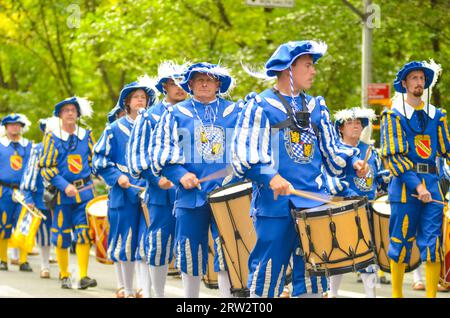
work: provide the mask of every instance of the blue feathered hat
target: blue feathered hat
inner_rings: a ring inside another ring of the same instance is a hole
[[[412,71],[418,70],[422,70],[425,75],[425,85],[424,89],[428,88],[432,82],[434,77],[434,71],[424,62],[417,61],[413,61],[404,65],[398,72],[396,78],[394,82],[394,88],[396,92],[402,93],[406,93],[406,89],[402,85],[402,80],[406,80],[407,75]]]
[[[277,49],[265,64],[266,71],[266,75],[271,77],[276,76],[276,73],[284,70],[290,67],[293,62],[299,57],[303,55],[312,55],[313,63],[316,63],[318,59],[322,57],[326,53],[327,49],[327,45],[323,42],[318,42],[310,40],[305,41],[291,41],[280,45]]]
[[[117,105],[108,113],[107,118],[108,116],[108,121],[110,124],[114,122],[117,118],[117,116],[120,112],[124,110]]]
[[[158,70],[158,81],[155,86],[157,90],[163,94],[166,94],[162,85],[170,79],[174,80],[177,83],[178,80],[182,79],[186,70],[187,66],[186,64],[178,65],[170,61],[165,61],[159,65]]]
[[[362,126],[364,128],[369,125],[369,123],[376,119],[376,115],[373,109],[357,107],[355,107],[348,109],[344,109],[336,112],[334,116],[335,120],[335,128],[338,133],[340,127],[348,120],[353,120],[357,119],[361,120]]]
[[[185,72],[183,80],[180,82],[180,86],[188,93],[192,94],[192,90],[189,87],[189,80],[191,80],[196,73],[208,74],[215,77],[220,81],[219,92],[220,94],[224,94],[229,90],[233,83],[233,80],[227,69],[218,65],[219,64],[213,64],[205,62],[202,62],[191,65]]]
[[[6,124],[20,123],[22,126],[25,133],[31,125],[31,123],[25,115],[16,113],[12,113],[2,118],[1,123],[2,126],[6,126]]]
[[[148,97],[147,107],[148,107],[154,104],[156,96],[155,95],[154,82],[151,78],[146,75],[140,77],[137,81],[130,83],[124,86],[120,93],[119,99],[117,104],[121,109],[125,110],[125,100],[129,94],[138,89],[143,89],[146,93]]]
[[[57,117],[58,117],[61,110],[63,106],[70,104],[72,104],[76,106],[78,113],[78,117],[91,117],[92,113],[93,113],[92,106],[93,103],[87,99],[75,96],[73,96],[62,101],[55,105],[53,115]]]

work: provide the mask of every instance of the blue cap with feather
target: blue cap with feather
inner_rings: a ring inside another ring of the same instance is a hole
[[[314,63],[326,53],[327,49],[327,45],[322,42],[318,42],[310,40],[305,41],[291,41],[280,45],[266,63],[265,67],[266,69],[266,75],[270,77],[276,76],[276,73],[284,70],[290,67],[293,62],[299,57],[303,55],[312,55],[313,61]]]
[[[180,85],[185,91],[191,94],[193,93],[189,86],[189,80],[191,80],[196,73],[208,74],[216,78],[220,81],[220,84],[218,93],[223,94],[227,92],[231,88],[233,83],[233,79],[226,68],[222,67],[217,64],[213,64],[205,62],[202,62],[191,65],[185,72],[184,77]]]
[[[430,86],[433,81],[434,73],[433,69],[429,67],[427,63],[418,61],[413,61],[404,65],[398,72],[395,80],[394,81],[394,88],[396,92],[402,93],[406,93],[406,89],[403,86],[401,81],[406,80],[407,75],[412,71],[421,70],[424,72],[425,78],[425,84],[424,89],[426,89]]]

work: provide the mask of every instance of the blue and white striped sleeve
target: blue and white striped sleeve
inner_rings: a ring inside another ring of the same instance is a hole
[[[108,186],[114,186],[117,182],[122,173],[116,166],[112,160],[111,155],[113,150],[111,144],[111,139],[114,138],[113,134],[109,125],[105,129],[100,138],[94,147],[93,166],[93,171],[95,175],[100,176],[104,179]]]
[[[36,144],[33,148],[25,170],[23,174],[20,186],[20,190],[24,195],[26,204],[33,203],[34,205],[34,201],[32,197],[32,193],[37,191],[36,181],[39,173],[39,165],[38,167],[39,159],[39,148]]]
[[[157,185],[160,178],[159,177],[155,177],[151,171],[150,149],[151,143],[151,136],[153,124],[148,111],[143,111],[138,116],[132,129],[129,141],[127,147],[127,165],[131,175],[137,177],[141,176],[147,180],[153,185]]]
[[[358,159],[359,149],[357,148],[344,146],[340,141],[340,139],[331,120],[328,108],[323,97],[316,97],[316,106],[319,102],[321,115],[320,125],[318,126],[319,132],[319,148],[323,158],[324,167],[329,175],[334,176],[341,176],[344,172],[347,165],[349,164],[353,165]]]
[[[268,187],[271,179],[278,173],[273,164],[271,142],[271,128],[269,120],[263,108],[260,104],[262,100],[260,96],[255,96],[246,103],[239,115],[238,120],[233,135],[231,147],[231,161],[235,175],[240,178],[247,178]]]
[[[151,168],[152,172],[155,176],[159,176],[163,175],[175,184],[179,184],[179,180],[188,172],[184,167],[185,159],[183,147],[180,143],[180,139],[178,125],[177,121],[171,110],[166,110],[155,127],[151,135],[150,157],[151,163]]]
[[[331,176],[329,174],[325,173],[326,181],[326,186],[330,193],[330,194],[335,195],[339,195],[337,194],[341,193],[349,188],[349,183],[337,177]]]

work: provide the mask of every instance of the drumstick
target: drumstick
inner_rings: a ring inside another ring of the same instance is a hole
[[[77,189],[78,192],[81,192],[92,188],[95,186],[93,184]]]
[[[431,201],[439,204],[446,205],[448,204],[442,201],[431,199]],[[411,194],[411,196],[418,198],[419,198],[419,196],[414,194]]]
[[[228,166],[225,168],[208,175],[205,177],[200,179],[198,183],[202,183],[208,181],[225,177],[231,173],[232,172],[232,168],[229,166]]]
[[[372,149],[371,148],[370,146],[369,146],[366,152],[365,157],[363,163],[363,167],[362,165],[363,169],[369,159],[371,154]]]
[[[42,218],[45,220],[47,219],[45,215],[43,213],[36,209],[36,210],[31,209],[19,195],[18,196],[16,192],[15,191],[13,195],[17,202],[18,202],[29,212],[34,216],[37,217]]]
[[[129,186],[135,188],[140,189],[138,190],[144,191],[145,189],[145,187],[138,186],[130,183]]]
[[[293,188],[290,188],[290,194],[296,195],[302,197],[303,197],[328,204],[329,203],[334,204],[336,204],[329,200],[323,199],[315,195],[313,195],[301,190],[297,190]]]

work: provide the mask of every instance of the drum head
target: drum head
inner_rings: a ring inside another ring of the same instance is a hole
[[[298,211],[296,209],[297,217],[299,217],[299,214],[305,213],[306,215],[313,216],[323,216],[328,215],[329,211],[333,214],[341,213],[349,210],[354,209],[354,207],[358,208],[366,204],[366,199],[351,199],[342,201],[337,201],[330,203],[324,204],[317,207],[312,208]]]
[[[107,206],[108,199],[107,195],[103,195],[96,197],[90,201],[89,202],[86,207],[86,210],[88,214],[93,216],[100,217],[105,217],[107,214],[108,208],[108,204]]]
[[[372,204],[372,208],[377,212],[380,214],[385,215],[391,215],[391,209],[390,205],[388,201],[388,195],[384,195],[376,199]]]
[[[227,200],[229,200],[240,197],[246,194],[252,194],[252,182],[239,182],[223,187],[219,188],[211,192],[208,198],[208,202],[221,202]]]

